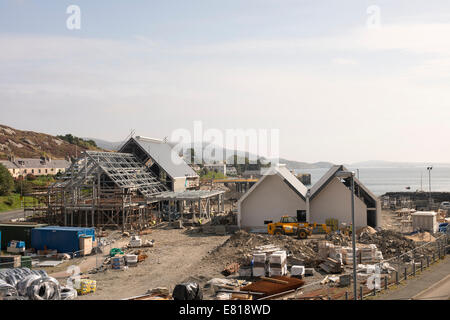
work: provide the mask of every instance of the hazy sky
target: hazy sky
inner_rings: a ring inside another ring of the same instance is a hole
[[[204,129],[280,129],[280,153],[282,157],[300,161],[328,161],[343,163],[367,160],[450,162],[450,1],[406,1],[234,0],[84,1],[0,0],[0,123],[21,129],[57,134],[68,133],[114,141],[123,140],[133,128],[137,134],[154,137],[170,136],[173,130],[181,128],[192,130],[194,121],[202,120]],[[77,4],[81,10],[81,30],[69,30],[66,25],[68,5]],[[368,8],[375,5],[379,9],[380,27],[372,27],[375,15]]]

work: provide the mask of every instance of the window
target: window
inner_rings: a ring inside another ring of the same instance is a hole
[[[283,217],[281,220],[282,223],[296,223],[297,221],[298,220],[294,217]]]
[[[306,210],[297,210],[297,220],[300,222],[307,222],[306,219]]]

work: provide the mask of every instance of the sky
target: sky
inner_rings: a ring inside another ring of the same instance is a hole
[[[279,153],[282,158],[307,162],[324,161],[350,163],[367,160],[450,162],[450,39],[450,2],[446,1],[283,0],[101,1],[0,0],[0,123],[19,129],[56,134],[70,133],[82,137],[91,137],[112,141],[123,141],[133,129],[138,136],[171,137],[176,130],[193,131],[195,121],[201,121],[203,129],[223,131],[230,129],[279,130]],[[68,28],[67,21],[74,13],[66,11],[71,4],[80,8],[80,29]]]

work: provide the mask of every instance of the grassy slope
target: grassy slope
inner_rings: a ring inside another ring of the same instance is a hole
[[[19,194],[14,193],[9,196],[0,196],[0,212],[8,211],[13,210],[20,209],[21,207],[20,194]],[[7,204],[8,200],[12,200],[12,205]]]
[[[19,209],[21,208],[20,194],[18,193],[12,193],[11,195],[7,196],[0,196],[0,212],[9,211]],[[36,186],[45,186],[55,181],[53,177],[49,176],[39,176],[34,180],[29,182]],[[27,198],[23,200],[30,200],[33,198],[31,197],[24,197]],[[12,202],[12,204],[8,203]]]
[[[205,175],[203,175],[202,174],[201,179],[222,179],[227,177],[220,172],[208,171],[209,172]]]

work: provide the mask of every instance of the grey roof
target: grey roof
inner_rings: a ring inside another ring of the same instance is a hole
[[[175,199],[180,200],[194,200],[205,199],[217,196],[226,193],[222,190],[187,190],[185,191],[180,191],[176,192],[172,191],[163,192],[159,194],[154,195],[149,198],[159,200],[171,200]]]
[[[58,160],[42,161],[41,159],[25,158],[15,158],[14,161],[5,160],[0,162],[2,164],[9,169],[30,168],[41,168],[45,169],[52,168],[67,168],[70,166],[70,162],[66,160]]]
[[[324,189],[329,182],[336,178],[336,173],[340,171],[347,171],[347,168],[342,165],[335,165],[329,169],[322,178],[318,180],[310,190],[310,198],[311,200],[320,193],[322,189]],[[377,198],[374,194],[355,177],[354,178],[355,185],[357,185],[367,193],[372,199],[376,200]]]
[[[175,152],[169,144],[161,140],[139,137],[129,139],[136,141],[141,147],[171,178],[177,178],[189,176],[192,177],[198,177],[197,173]],[[175,159],[179,163],[176,163],[172,160]]]
[[[15,164],[10,161],[6,160],[0,160],[0,164],[1,164],[7,168],[8,169],[16,169],[18,168]]]
[[[277,166],[276,169],[277,174],[281,176],[288,185],[296,191],[305,201],[306,197],[307,191],[308,190],[306,186],[294,175],[288,170],[286,166]]]
[[[240,198],[238,202],[243,202],[253,191],[255,189],[263,182],[266,177],[272,175],[276,174],[301,198],[306,201],[306,195],[308,190],[306,186],[288,170],[284,164],[280,164],[280,165],[272,167],[264,172],[263,177],[255,184]]]
[[[341,165],[334,165],[311,187],[310,192],[310,197],[311,199],[315,197],[331,180],[335,178],[335,174],[339,171],[343,170],[343,166]]]

